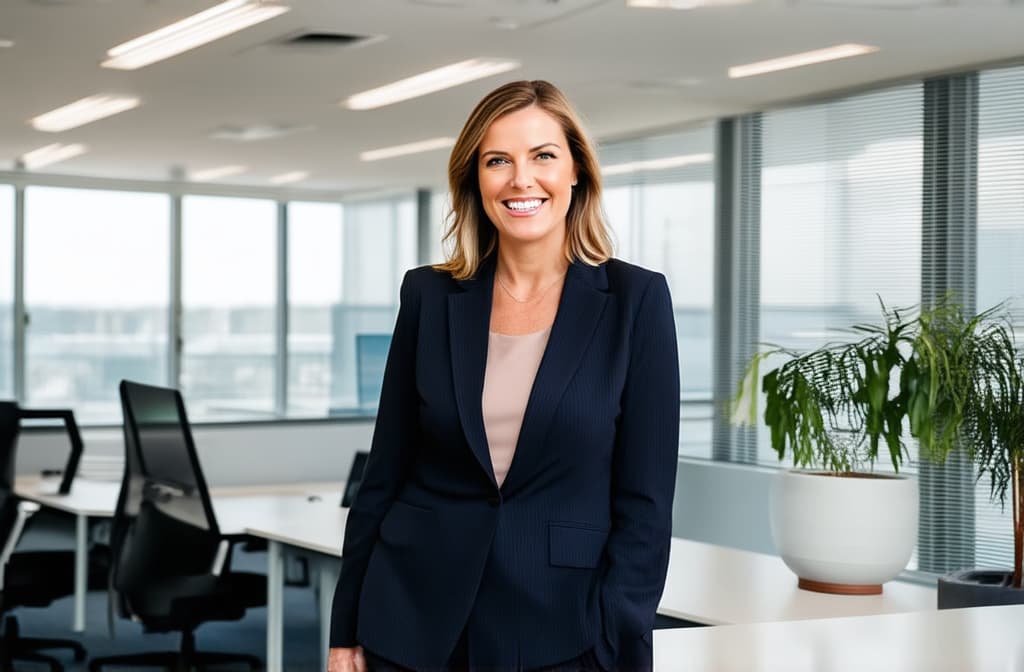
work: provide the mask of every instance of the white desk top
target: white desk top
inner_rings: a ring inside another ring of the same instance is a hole
[[[58,479],[49,479],[43,480],[37,477],[17,477],[15,483],[15,492],[19,497],[42,504],[48,507],[80,515],[95,517],[113,517],[120,488],[120,481],[95,481],[78,478],[73,479],[71,492],[66,495],[57,495]]]
[[[37,477],[28,476],[16,478],[15,491],[18,496],[52,508],[90,517],[113,517],[120,488],[120,481],[96,481],[79,478],[74,479],[70,493],[63,495],[55,494],[59,483],[55,480],[42,480]],[[220,522],[221,503],[236,499],[242,499],[250,506],[259,506],[259,500],[271,501],[278,498],[287,499],[293,497],[304,500],[309,496],[316,496],[339,505],[342,493],[342,484],[338,482],[303,483],[245,486],[214,487],[209,490]],[[239,506],[228,505],[226,509],[232,516]]]
[[[802,590],[797,587],[797,578],[778,557],[681,539],[673,537],[668,577],[658,611],[662,614],[710,625],[749,623],[882,614],[936,609],[936,592],[934,588],[894,581],[885,584],[883,594],[875,596],[836,596]]]
[[[654,631],[655,672],[882,672],[1010,672],[1024,669],[1024,605],[881,615],[877,616],[796,621]]]
[[[278,499],[273,506],[260,511],[260,515],[247,517],[246,532],[252,535],[281,542],[290,546],[340,557],[348,508],[341,508],[335,498],[324,498],[320,501],[310,501],[306,498]],[[223,505],[219,501],[217,510],[219,517]]]

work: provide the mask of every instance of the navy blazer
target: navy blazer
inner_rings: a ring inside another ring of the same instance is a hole
[[[595,267],[578,262],[569,266],[558,311],[530,394],[513,461],[500,489],[494,478],[481,410],[495,267],[493,254],[472,280],[458,281],[427,266],[409,271],[402,283],[400,308],[387,362],[370,456],[346,525],[341,572],[334,597],[331,646],[363,646],[384,658],[414,669],[443,668],[465,629],[472,666],[502,669],[527,669],[571,659],[593,648],[599,663],[607,669],[650,669],[651,630],[667,572],[679,431],[679,375],[673,311],[664,276],[614,259]]]

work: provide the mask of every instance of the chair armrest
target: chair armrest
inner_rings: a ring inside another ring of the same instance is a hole
[[[211,574],[215,576],[220,576],[224,568],[230,547],[231,543],[228,539],[221,539],[218,546],[211,570]]]
[[[6,566],[18,542],[26,522],[29,518],[41,508],[38,503],[26,501],[22,501],[18,503],[17,515],[14,524],[0,554],[0,591],[3,588]]]

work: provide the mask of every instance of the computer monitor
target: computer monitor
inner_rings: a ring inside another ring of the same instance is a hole
[[[350,507],[358,491],[362,478],[366,463],[369,453],[365,451],[358,451],[355,455],[344,490],[341,502],[341,507]]]
[[[380,334],[364,333],[356,335],[357,375],[357,397],[359,407],[366,410],[375,409],[379,402],[382,384],[391,338],[391,334]]]

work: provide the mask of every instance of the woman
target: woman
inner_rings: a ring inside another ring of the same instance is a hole
[[[373,670],[630,670],[651,668],[651,630],[667,567],[679,424],[678,363],[671,301],[664,276],[610,258],[611,244],[602,216],[599,168],[593,151],[564,95],[546,81],[520,81],[497,88],[476,106],[460,135],[448,163],[453,215],[447,237],[454,247],[446,264],[412,270],[405,276],[370,455],[359,493],[347,519],[342,567],[332,610],[330,672]]]

